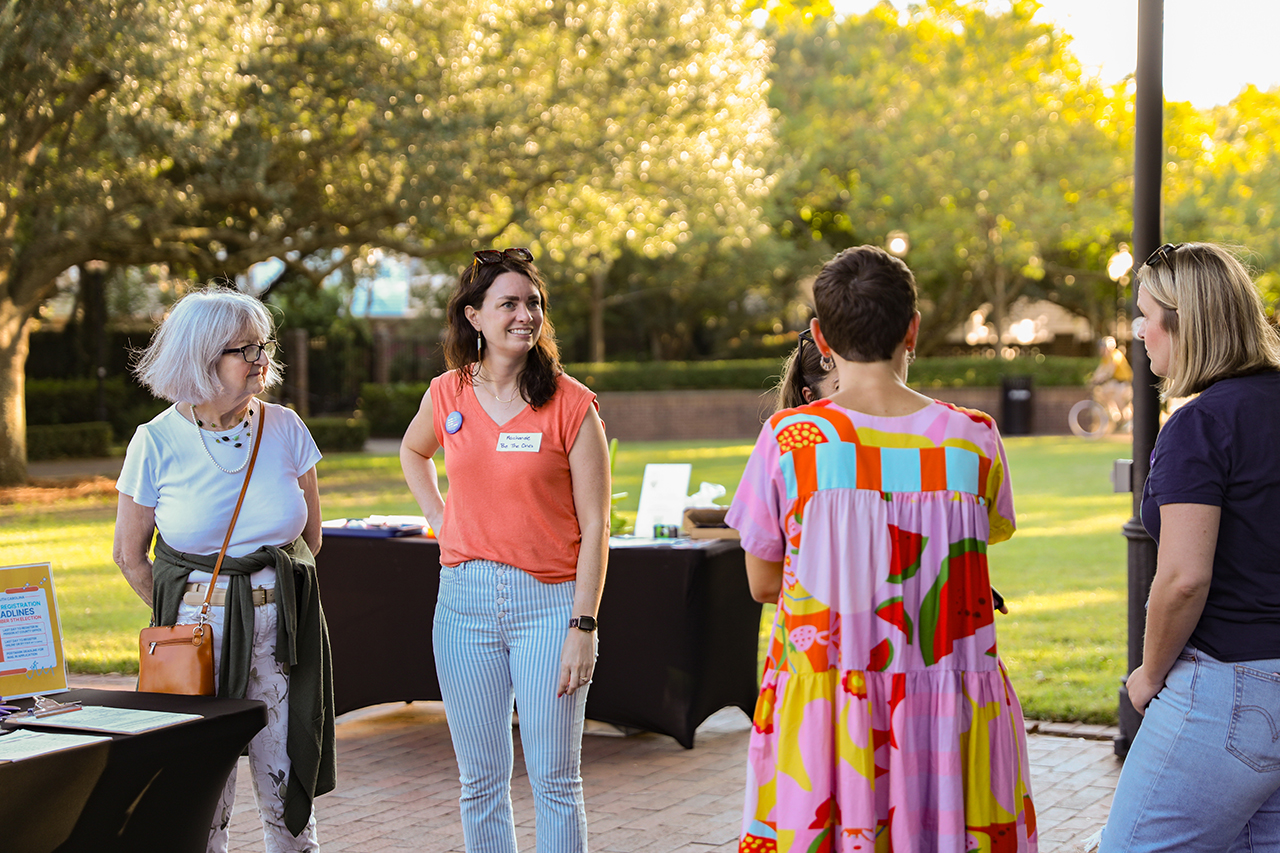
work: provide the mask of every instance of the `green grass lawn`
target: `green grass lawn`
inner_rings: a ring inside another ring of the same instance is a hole
[[[990,549],[992,580],[1009,602],[1009,616],[996,615],[1001,649],[1028,717],[1114,723],[1117,691],[1126,660],[1126,548],[1120,529],[1131,513],[1130,496],[1111,494],[1108,476],[1112,459],[1129,455],[1128,443],[1091,443],[1072,438],[1038,437],[1007,440],[1019,522],[1014,539]],[[148,622],[148,612],[127,587],[110,558],[115,496],[107,484],[95,494],[61,499],[53,504],[33,493],[0,507],[0,564],[52,562],[69,667],[79,672],[136,671],[136,632]],[[331,454],[319,464],[323,511],[326,518],[419,513],[401,478],[398,458],[388,455]],[[752,444],[746,441],[622,443],[616,460],[613,492],[627,492],[618,509],[633,521],[645,463],[687,462],[692,464],[691,491],[703,481],[723,484],[731,497]]]

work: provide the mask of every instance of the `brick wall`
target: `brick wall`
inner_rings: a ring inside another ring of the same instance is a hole
[[[716,390],[712,391],[606,392],[599,395],[600,413],[605,422],[608,437],[626,441],[685,440],[738,438],[752,440],[759,434],[760,426],[773,410],[772,392]],[[1033,434],[1055,435],[1068,434],[1067,414],[1074,403],[1089,396],[1088,390],[1081,387],[1049,387],[1032,389],[1031,430]],[[996,387],[927,389],[925,393],[947,402],[984,411],[1001,420],[1001,389]]]

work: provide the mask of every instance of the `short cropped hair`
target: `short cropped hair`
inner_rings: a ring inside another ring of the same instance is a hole
[[[917,290],[913,274],[902,260],[875,246],[866,245],[845,250],[826,263],[817,276],[813,287],[815,310],[822,334],[830,346],[846,360],[860,362],[886,361],[892,358],[897,347],[904,339],[917,308]]]
[[[1161,261],[1144,265],[1137,271],[1137,282],[1162,309],[1161,321],[1172,342],[1172,359],[1159,387],[1164,398],[1188,396],[1202,391],[1220,379],[1280,368],[1280,337],[1267,319],[1262,300],[1245,266],[1225,247],[1207,243],[1186,243],[1167,253]]]
[[[217,365],[224,349],[241,340],[262,343],[272,340],[274,328],[273,318],[259,299],[224,286],[211,286],[186,295],[175,304],[133,366],[133,371],[139,382],[158,398],[199,405],[209,402],[224,390],[217,374]],[[269,356],[264,385],[267,389],[280,383],[282,377],[281,366],[274,356]]]

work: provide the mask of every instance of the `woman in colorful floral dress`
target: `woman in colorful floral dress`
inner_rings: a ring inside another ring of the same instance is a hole
[[[986,551],[989,543],[1007,540],[1015,529],[1012,495],[1004,452],[994,421],[986,414],[941,403],[910,390],[904,382],[919,330],[914,277],[902,261],[872,246],[846,250],[824,266],[813,287],[817,317],[810,325],[817,348],[839,374],[839,390],[828,400],[777,412],[763,428],[727,517],[741,535],[752,592],[758,600],[778,603],[749,752],[741,851],[948,853],[1038,850],[1022,711],[997,651]]]

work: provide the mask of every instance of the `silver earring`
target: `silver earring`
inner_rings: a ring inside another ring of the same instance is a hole
[[[830,354],[823,354],[820,358],[820,366],[823,371],[829,372],[835,369],[835,362]]]
[[[477,356],[479,357],[482,352],[483,337],[481,333],[477,329]]]
[[[913,363],[916,359],[916,353],[914,348],[907,349],[907,363],[909,364]]]

